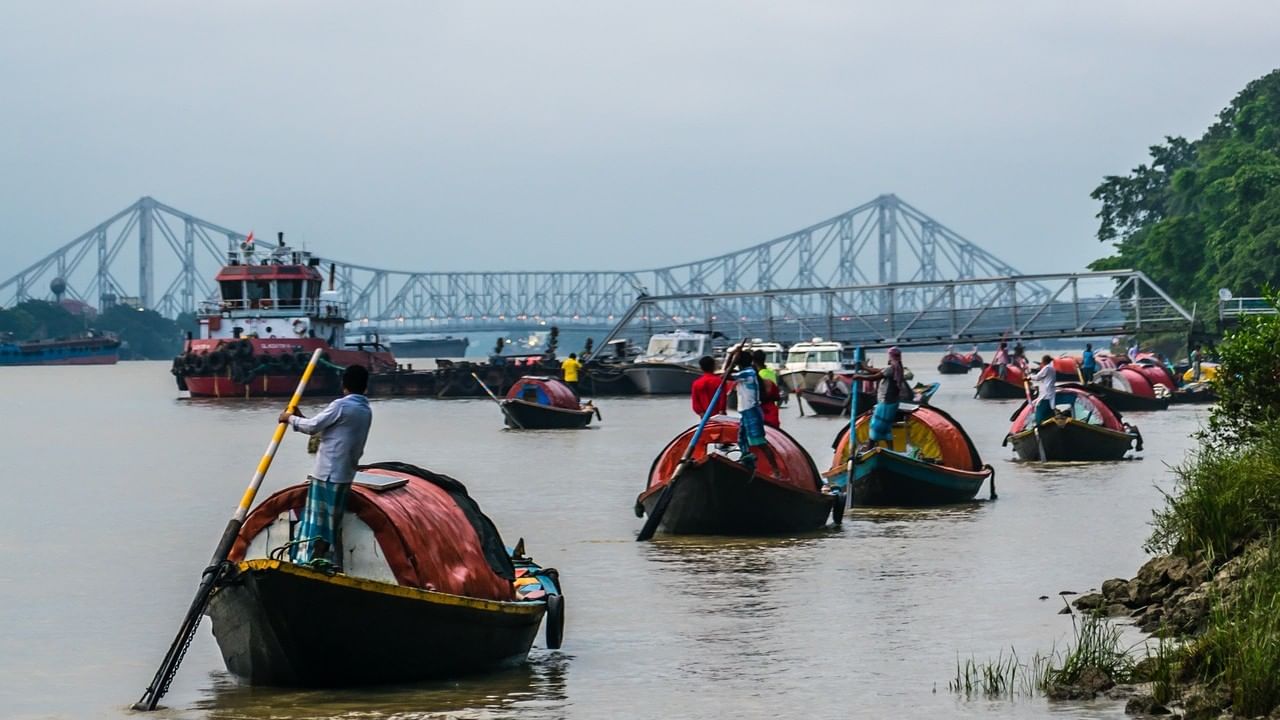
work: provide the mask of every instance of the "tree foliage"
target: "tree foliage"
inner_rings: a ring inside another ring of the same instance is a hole
[[[1243,319],[1239,327],[1227,333],[1217,348],[1220,363],[1214,384],[1220,400],[1210,414],[1209,433],[1204,438],[1215,445],[1232,446],[1253,441],[1280,428],[1280,314],[1247,316]],[[1268,294],[1268,301],[1280,312],[1280,295]]]
[[[1099,270],[1131,267],[1143,271],[1181,302],[1206,308],[1214,305],[1218,288],[1225,287],[1238,295],[1259,295],[1265,286],[1280,286],[1280,69],[1250,83],[1218,116],[1217,121],[1195,142],[1173,136],[1150,148],[1150,162],[1134,168],[1128,176],[1108,176],[1090,195],[1100,202],[1098,239],[1115,243],[1115,253],[1090,265]]]

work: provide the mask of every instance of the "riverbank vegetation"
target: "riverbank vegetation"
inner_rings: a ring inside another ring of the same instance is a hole
[[[1130,268],[1141,270],[1188,308],[1196,306],[1202,318],[1215,306],[1217,289],[1226,287],[1238,296],[1259,295],[1265,286],[1280,287],[1280,69],[1250,83],[1219,114],[1216,122],[1196,141],[1172,136],[1149,148],[1150,160],[1124,175],[1106,177],[1091,195],[1100,202],[1098,240],[1115,243],[1114,253],[1093,263],[1090,267],[1099,270]]]

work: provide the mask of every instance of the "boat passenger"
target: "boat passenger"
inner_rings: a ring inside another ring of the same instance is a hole
[[[1136,362],[1139,351],[1139,345],[1135,339],[1130,345],[1127,351],[1127,356],[1130,362]]]
[[[1002,341],[999,344],[991,364],[1000,380],[1004,380],[1007,376],[1007,369],[1009,362],[1009,357],[1006,343]]]
[[[833,371],[828,371],[823,380],[821,380],[815,388],[815,392],[821,394],[836,397],[845,397],[847,393]]]
[[[1197,346],[1190,351],[1189,358],[1193,372],[1192,377],[1192,382],[1199,382],[1201,379],[1201,373],[1202,351],[1201,347]]]
[[[308,564],[321,559],[340,571],[343,559],[340,532],[341,521],[358,462],[363,453],[372,420],[372,412],[365,394],[369,375],[365,366],[352,365],[347,367],[342,376],[342,396],[332,402],[312,418],[306,418],[296,409],[282,412],[279,421],[290,425],[295,431],[321,437],[313,472],[308,475],[309,489],[296,537],[299,542],[292,549],[292,560],[299,564]]]
[[[1012,363],[1025,373],[1029,366],[1029,362],[1026,357],[1025,352],[1025,348],[1019,341],[1014,344],[1013,352]]]
[[[766,363],[766,356],[763,350],[754,350],[752,356],[758,371],[759,376],[763,379],[771,381],[778,386],[779,398],[780,403],[784,390],[778,376],[776,370],[768,367]]]
[[[1053,416],[1056,397],[1056,370],[1051,356],[1043,355],[1039,371],[1032,377],[1038,382],[1038,401],[1035,407],[1034,422],[1036,426]]]
[[[1091,381],[1097,369],[1097,364],[1091,343],[1088,342],[1082,356],[1081,373],[1086,384]]]
[[[715,372],[715,360],[710,356],[704,356],[698,361],[703,374],[693,382],[691,392],[691,405],[694,413],[700,418],[706,411],[722,379]],[[732,390],[732,383],[727,383],[717,402],[716,407],[712,415],[721,415],[726,413],[727,396]]]
[[[574,393],[575,397],[579,397],[578,388],[579,376],[581,368],[581,364],[577,359],[576,353],[570,353],[567,359],[561,363],[561,368],[563,373],[564,381]]]
[[[765,366],[766,355],[762,350],[755,350],[752,354],[752,363],[759,377],[761,392],[761,411],[765,425],[776,428],[780,428],[780,420],[779,403],[781,396],[775,374]],[[769,378],[766,372],[773,375],[773,379]]]
[[[760,446],[773,467],[777,466],[767,442],[763,412],[761,406],[762,398],[760,378],[755,368],[753,359],[749,353],[740,353],[738,357],[738,370],[733,376],[735,380],[740,418],[738,439],[741,453],[740,462],[749,467],[754,468],[756,459],[750,448]]]

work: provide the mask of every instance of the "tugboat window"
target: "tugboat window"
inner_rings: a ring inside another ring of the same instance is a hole
[[[300,307],[302,299],[302,280],[282,280],[277,282],[280,304],[283,307]]]
[[[240,302],[243,298],[243,283],[240,281],[223,281],[221,284],[221,296],[224,301],[233,302]]]

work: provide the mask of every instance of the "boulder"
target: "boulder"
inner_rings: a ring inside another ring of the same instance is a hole
[[[1151,559],[1139,569],[1136,580],[1142,585],[1150,587],[1159,585],[1174,577],[1185,580],[1190,564],[1185,557],[1173,555],[1175,556],[1158,556]]]
[[[1104,600],[1102,595],[1098,593],[1088,593],[1077,598],[1074,602],[1075,607],[1081,610],[1092,610],[1099,609],[1102,605]]]
[[[1125,713],[1129,715],[1141,715],[1146,716],[1169,715],[1170,711],[1167,707],[1157,702],[1153,696],[1148,694],[1140,694],[1129,699],[1125,706]]]
[[[1101,592],[1104,598],[1109,601],[1113,601],[1126,602],[1129,596],[1129,581],[1122,578],[1113,578],[1103,582],[1101,588]]]
[[[1108,617],[1120,617],[1127,616],[1130,611],[1126,605],[1119,603],[1113,603],[1106,606],[1105,612]]]

